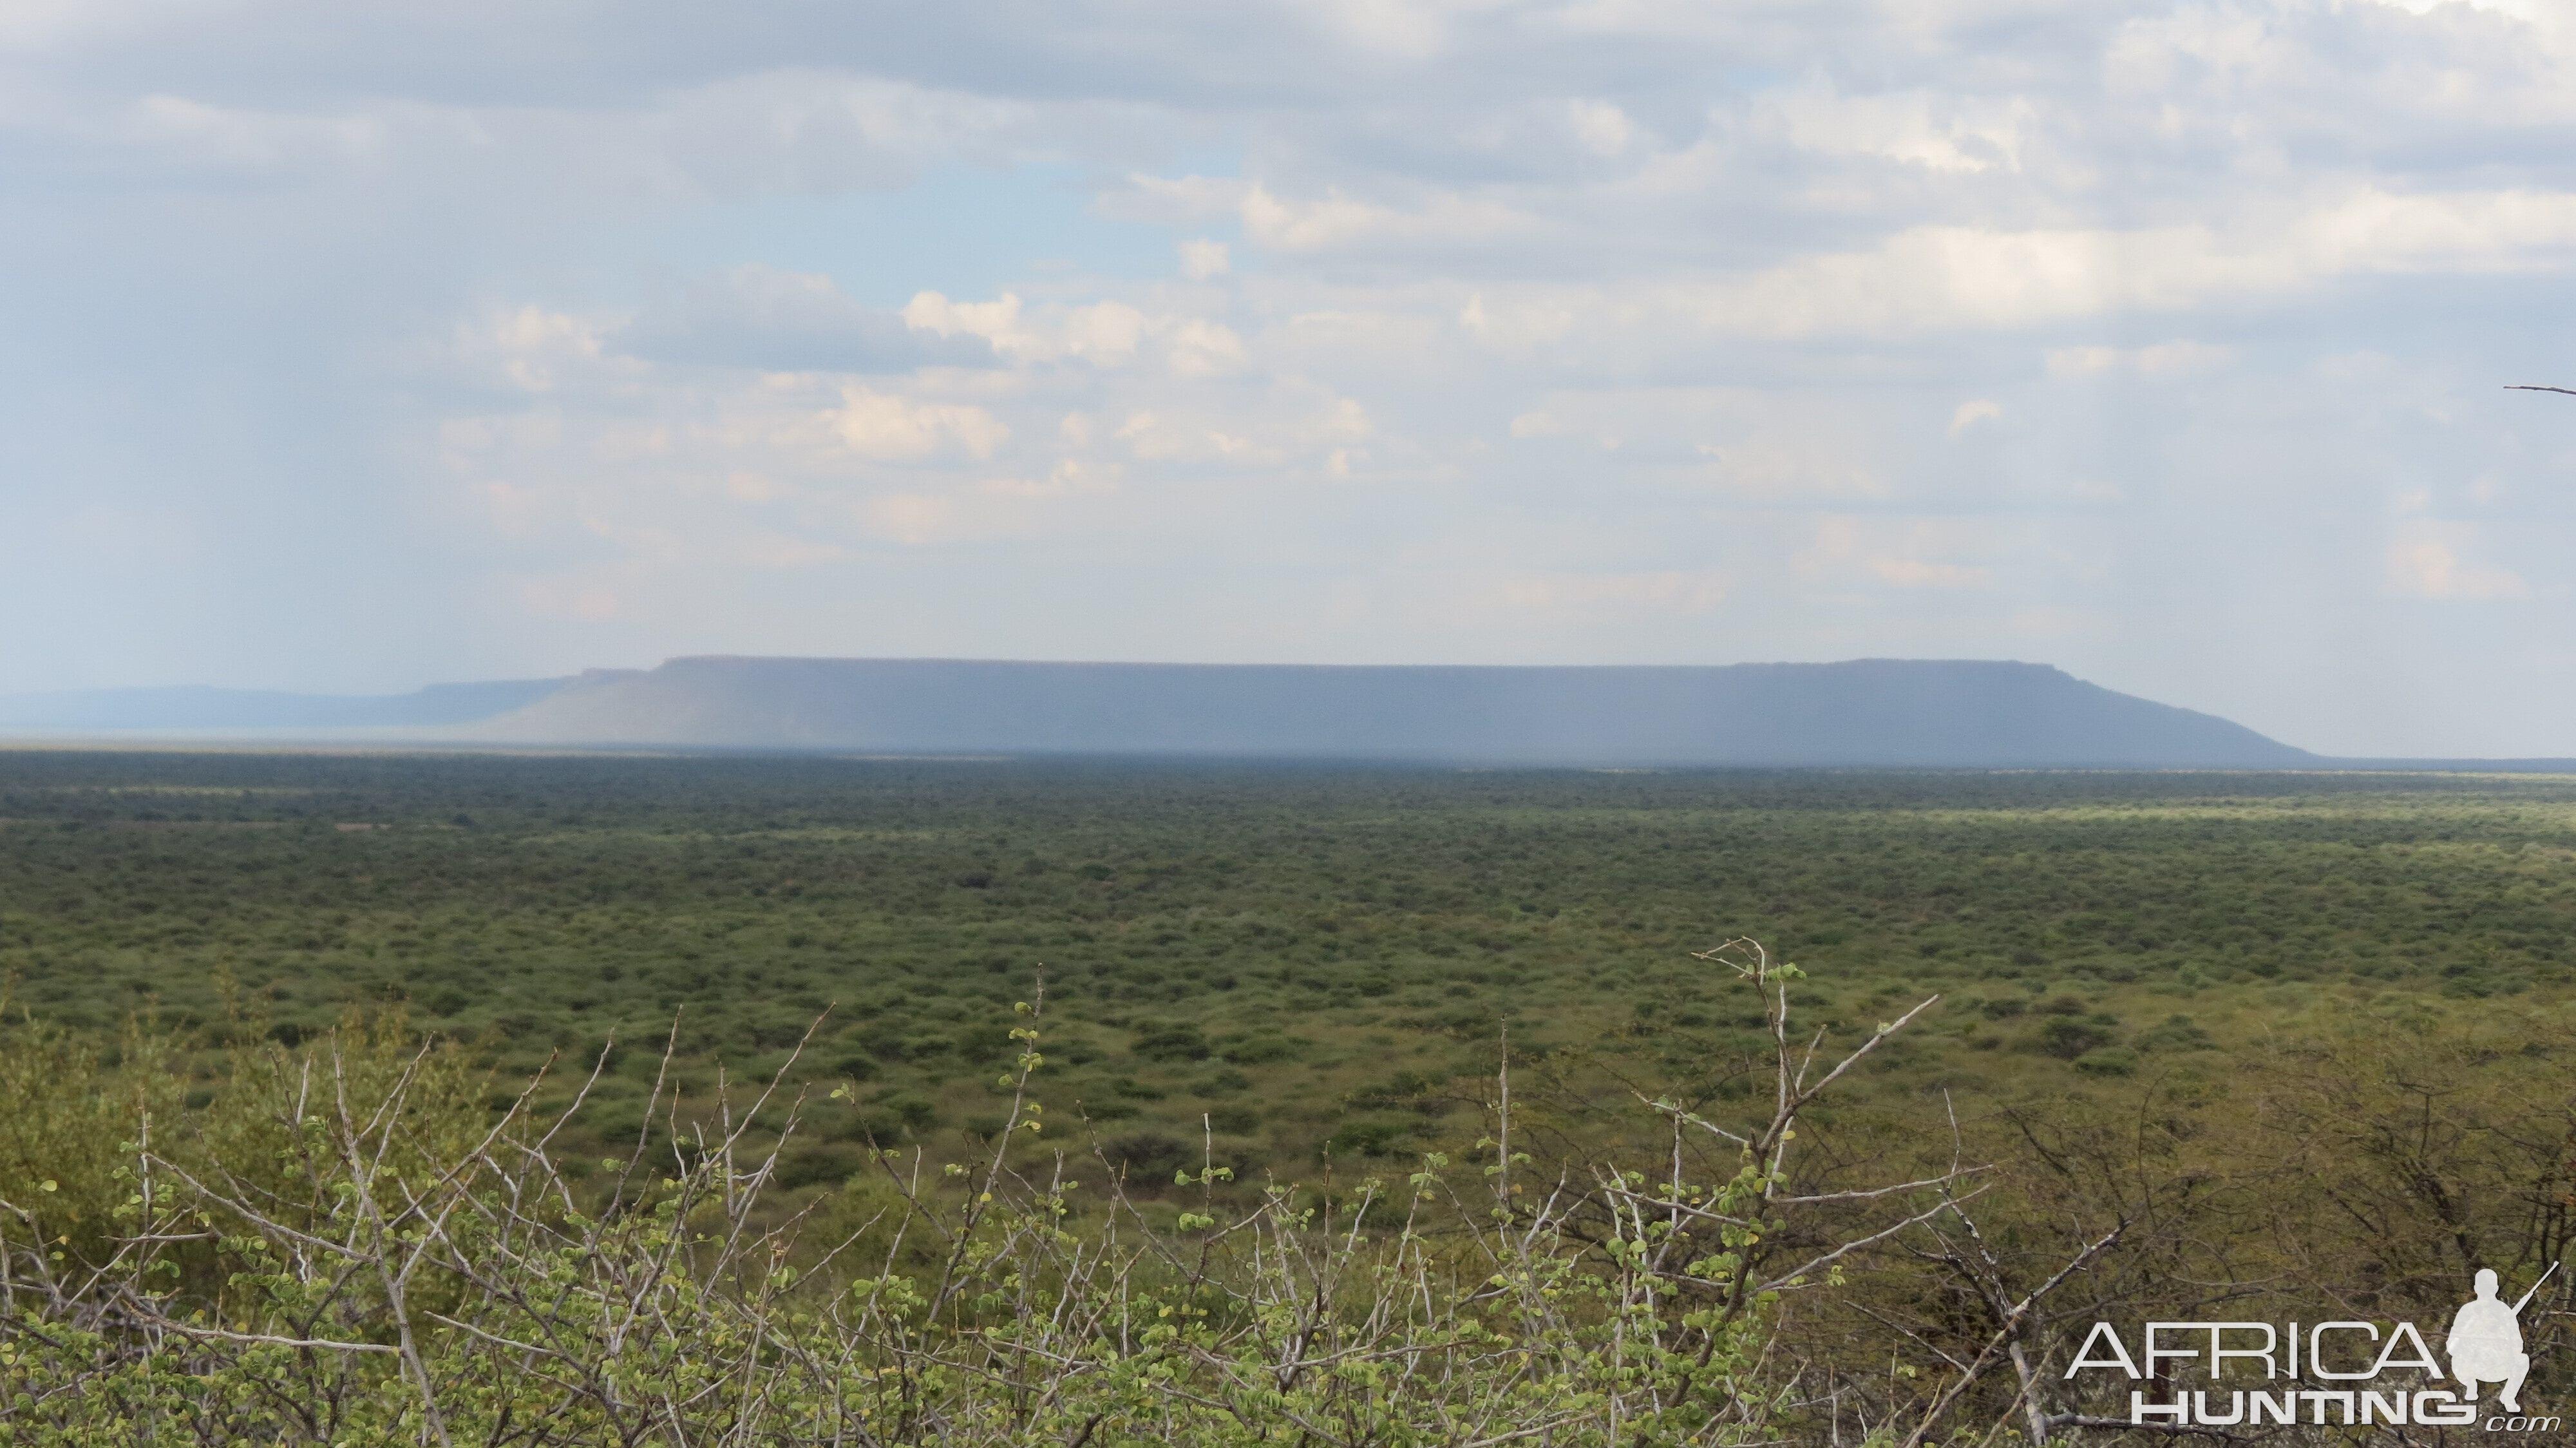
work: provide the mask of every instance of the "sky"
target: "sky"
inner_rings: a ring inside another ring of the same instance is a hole
[[[1880,657],[2028,659],[2334,755],[2576,757],[2576,398],[2505,387],[2576,381],[2576,0],[2033,3],[2029,0],[956,0],[943,4],[518,0],[13,0],[0,7],[0,692],[191,683],[363,694],[716,653],[1242,662],[1703,664]]]

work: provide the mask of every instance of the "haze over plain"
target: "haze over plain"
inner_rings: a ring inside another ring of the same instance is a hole
[[[2576,10],[2541,4],[1535,4],[578,7],[547,3],[350,11],[289,3],[98,2],[0,15],[0,611],[0,692],[182,683],[369,693],[713,653],[1319,662],[1696,663],[1887,656],[2024,658],[2334,755],[2531,756],[2576,753],[2568,556],[2576,399],[2501,391],[2501,383],[2576,381],[2565,325],[2576,229]]]

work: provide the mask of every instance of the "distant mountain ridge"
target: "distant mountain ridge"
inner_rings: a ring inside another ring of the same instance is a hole
[[[1166,754],[1604,764],[2231,767],[2313,767],[2317,757],[2213,716],[2117,694],[2038,663],[1861,659],[1844,663],[1705,666],[1433,666],[1243,665],[690,657],[642,673],[586,678],[472,728],[474,737],[500,742],[1090,754]]]
[[[315,695],[280,691],[236,690],[201,685],[0,695],[0,730],[64,732],[364,728],[468,724],[518,709],[589,675],[549,679],[436,684],[406,694],[385,696]]]
[[[1233,665],[704,656],[672,659],[654,670],[596,670],[567,678],[439,685],[398,696],[322,696],[188,687],[0,697],[0,731],[77,733],[279,732],[308,738],[338,730],[415,742],[1113,755],[1182,755],[1600,765],[2297,768],[2329,763],[2223,719],[2116,693],[2039,663],[1894,659],[1712,666]]]

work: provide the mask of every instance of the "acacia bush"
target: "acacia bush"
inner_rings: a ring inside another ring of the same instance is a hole
[[[2576,1247],[2576,1018],[2536,1002],[2451,1021],[2394,999],[2363,1009],[2321,1000],[2257,1049],[2220,1053],[2183,1038],[2124,1076],[2046,1102],[1932,1099],[1910,1115],[1821,1101],[1890,1054],[1922,1005],[1821,1056],[1828,1030],[1789,1029],[1794,970],[1742,942],[1699,958],[1760,999],[1761,1053],[1661,1032],[1516,1058],[1497,1041],[1486,1075],[1382,1083],[1456,1102],[1438,1150],[1411,1162],[1336,1148],[1329,1170],[1296,1182],[1246,1180],[1210,1112],[1196,1140],[1072,1120],[1042,1104],[1041,1000],[997,1030],[1012,1050],[978,1145],[924,1146],[891,1112],[875,1127],[808,1110],[791,1061],[758,1083],[682,1090],[673,1052],[603,1050],[585,1078],[505,1090],[454,1048],[420,1045],[397,1016],[354,1017],[309,1042],[243,1044],[215,1089],[189,1089],[147,1021],[107,1053],[33,1026],[0,1039],[0,1444],[1270,1444],[2129,1444],[2123,1381],[2067,1381],[2063,1366],[2094,1322],[2406,1317],[2438,1324],[2479,1266],[2527,1284]],[[2527,1318],[2535,1398],[2557,1403],[2570,1386],[2563,1272]],[[580,1123],[614,1101],[627,1143],[603,1154]],[[2305,1426],[2259,1437],[2278,1446],[2343,1440]]]
[[[1781,1034],[1779,1101],[1758,1135],[1730,1133],[1667,1101],[1652,1105],[1672,1127],[1732,1143],[1724,1171],[1543,1168],[1512,1141],[1508,1072],[1498,1075],[1493,1130],[1472,1159],[1427,1155],[1414,1172],[1309,1185],[1237,1182],[1208,1141],[1152,1195],[1105,1151],[1064,1148],[1028,1086],[1042,1066],[1037,1007],[1021,1006],[1006,1113],[986,1155],[967,1163],[871,1144],[868,1169],[840,1191],[798,1199],[780,1186],[804,1110],[784,1071],[686,1121],[666,1080],[632,1151],[570,1160],[558,1146],[609,1074],[606,1052],[568,1110],[536,1113],[533,1083],[493,1119],[487,1083],[448,1049],[405,1047],[394,1023],[354,1021],[314,1042],[245,1048],[224,1091],[190,1111],[138,1029],[110,1086],[59,1037],[6,1057],[0,1152],[0,1444],[1068,1444],[1731,1444],[1776,1441],[1798,1389],[1771,1348],[1782,1291],[1835,1277],[1846,1254],[1923,1217],[1909,1205],[1876,1234],[1781,1256],[1764,1239],[1816,1202],[1788,1191],[1786,1162],[1798,1114],[1840,1067],[1816,1075]],[[1720,955],[1785,1015],[1787,969],[1742,944]],[[1946,1178],[1878,1193],[1947,1191]]]

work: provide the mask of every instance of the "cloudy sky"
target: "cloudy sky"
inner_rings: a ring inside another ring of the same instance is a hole
[[[961,3],[194,0],[7,0],[0,39],[0,691],[193,682],[357,693],[729,653],[1229,661],[1714,663],[1875,656],[2025,658],[2339,754],[2576,755],[2576,398],[2503,389],[2576,377],[2576,1],[2139,3],[2012,0],[965,0]]]

